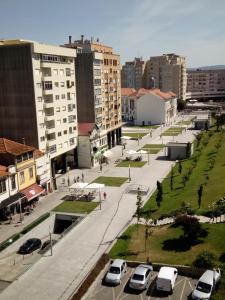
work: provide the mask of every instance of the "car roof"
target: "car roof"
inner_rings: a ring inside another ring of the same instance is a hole
[[[214,271],[210,270],[207,270],[207,272],[206,270],[200,278],[199,281],[210,284],[213,284],[213,281]]]
[[[149,265],[145,265],[143,264],[138,266],[137,266],[134,272],[134,274],[144,275],[148,269],[152,269]]]
[[[178,272],[177,271],[177,269],[172,267],[161,267],[158,275],[158,278],[169,279],[173,278],[174,274],[174,271]]]
[[[41,240],[37,238],[31,238],[26,241],[27,243],[28,241],[30,242],[33,241],[31,242],[39,240]]]
[[[121,267],[121,266],[125,261],[126,260],[119,259],[115,259],[112,264],[111,266],[117,267]]]

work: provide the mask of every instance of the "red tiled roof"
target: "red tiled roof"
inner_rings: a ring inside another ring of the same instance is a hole
[[[9,140],[5,138],[0,138],[0,154],[3,154],[8,153],[12,155],[17,156],[26,153],[30,151],[34,151],[36,149],[33,147],[29,146],[15,142],[16,141]]]
[[[45,154],[43,152],[38,149],[35,149],[34,154],[34,158],[36,159],[43,156]]]
[[[5,176],[9,174],[7,171],[7,167],[0,165],[0,177]]]
[[[159,91],[161,90],[156,88],[154,89],[146,89],[142,88],[130,95],[131,97],[135,97],[137,99],[146,94],[152,94],[157,96],[164,100],[167,100],[172,98],[176,96],[173,92],[169,91],[170,92],[165,92]]]
[[[135,92],[137,91],[133,88],[121,88],[121,96],[129,96]]]
[[[92,132],[95,127],[95,123],[79,123],[78,126],[78,135],[83,136],[89,136],[91,132]]]

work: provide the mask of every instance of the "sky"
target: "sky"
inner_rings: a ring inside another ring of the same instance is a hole
[[[0,39],[13,39],[18,38],[58,45],[66,43],[70,34],[73,40],[78,39],[82,33],[86,39],[97,38],[104,44],[112,46],[115,52],[120,54],[122,63],[132,60],[136,57],[148,59],[152,56],[161,55],[165,53],[174,53],[186,56],[187,67],[194,67],[225,64],[225,0],[220,0],[95,0],[0,0]]]

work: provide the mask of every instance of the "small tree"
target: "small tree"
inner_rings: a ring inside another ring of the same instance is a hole
[[[149,211],[147,212],[144,214],[143,213],[143,217],[145,220],[145,252],[146,254],[147,246],[147,241],[148,239],[151,235],[153,231],[149,229],[151,228],[150,227],[153,222],[152,218],[151,220],[151,215]]]
[[[158,181],[157,182],[157,191],[158,189],[156,197],[157,206],[160,207],[161,203],[163,198],[162,197],[163,191],[161,183]]]
[[[135,215],[137,219],[137,230],[138,228],[138,224],[142,214],[142,210],[141,210],[143,202],[142,200],[142,196],[141,193],[140,188],[138,188],[137,193],[136,209]]]
[[[193,263],[194,266],[200,268],[211,269],[214,267],[215,255],[213,253],[206,251],[202,251],[204,252],[199,253]]]
[[[201,206],[202,197],[203,191],[203,185],[201,184],[198,190],[198,203],[199,209]]]

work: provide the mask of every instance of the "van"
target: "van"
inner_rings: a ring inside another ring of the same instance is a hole
[[[200,278],[196,286],[196,287],[192,293],[192,299],[199,300],[199,299],[203,299],[207,300],[211,298],[212,293],[217,283],[221,277],[221,273],[219,269],[217,270],[206,270]]]
[[[172,293],[174,288],[175,282],[177,278],[178,274],[178,270],[176,268],[170,267],[161,267],[159,273],[157,277],[156,284],[156,288],[158,291],[162,291],[170,293]]]

